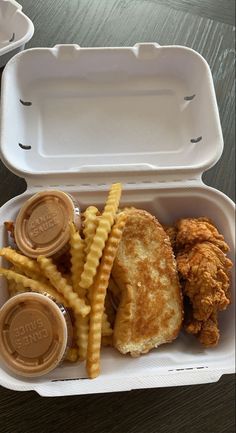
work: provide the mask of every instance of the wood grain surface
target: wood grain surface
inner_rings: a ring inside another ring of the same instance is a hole
[[[76,43],[82,46],[128,46],[138,42],[155,41],[162,45],[177,44],[194,48],[206,58],[212,70],[221,120],[225,144],[223,155],[219,162],[204,175],[204,182],[222,191],[234,200],[235,194],[235,172],[234,119],[235,95],[234,67],[235,55],[234,0],[68,0],[20,0],[24,11],[35,23],[35,35],[27,46],[53,46],[59,43]],[[22,393],[0,388],[0,433],[35,433],[86,432],[124,433],[233,433],[235,429],[234,408],[234,375],[223,376],[218,383],[196,386],[132,391],[124,393],[54,398],[42,398],[32,392]],[[25,181],[12,174],[0,162],[0,206],[12,197],[23,192],[26,187]]]

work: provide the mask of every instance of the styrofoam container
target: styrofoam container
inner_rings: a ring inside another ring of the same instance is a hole
[[[32,22],[22,11],[22,6],[14,0],[0,0],[0,68],[4,66],[10,58],[16,54],[24,49],[26,43],[32,38],[34,31],[34,27]]]
[[[4,220],[14,219],[25,200],[37,191],[48,188],[60,188],[73,194],[84,208],[91,203],[103,207],[109,185],[115,181],[121,181],[123,185],[122,205],[133,205],[151,211],[162,223],[171,224],[179,217],[206,216],[212,218],[230,246],[232,259],[234,255],[234,204],[226,195],[202,183],[202,173],[219,159],[223,149],[223,140],[211,72],[205,60],[191,49],[179,46],[161,46],[155,44],[140,44],[127,48],[81,48],[76,45],[60,45],[53,48],[41,48],[24,51],[9,62],[3,74],[2,87],[2,111],[1,152],[3,161],[13,172],[25,177],[28,185],[26,192],[5,204],[0,211],[0,241],[3,246],[6,242],[6,234],[3,225]],[[218,347],[210,349],[203,348],[195,338],[182,332],[175,342],[161,346],[148,354],[135,359],[122,355],[113,348],[102,348],[101,375],[93,380],[87,379],[84,364],[65,364],[40,379],[23,379],[12,376],[2,367],[0,371],[0,383],[6,387],[18,390],[35,390],[41,395],[52,396],[106,392],[156,387],[184,385],[217,381],[224,374],[234,372],[235,365],[234,352],[234,281],[232,280],[232,304],[226,312],[219,313],[221,337]],[[2,280],[0,304],[7,300],[7,291]]]

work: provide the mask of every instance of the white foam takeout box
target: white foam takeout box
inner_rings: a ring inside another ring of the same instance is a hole
[[[32,37],[34,32],[34,28],[33,24],[29,18],[22,12],[22,7],[19,3],[14,0],[0,0],[0,67],[3,67],[11,57],[24,49],[25,45]]]
[[[0,241],[2,245],[6,244],[7,236],[3,226],[4,220],[14,220],[20,207],[33,193],[48,188],[58,188],[71,193],[78,199],[82,207],[92,204],[103,206],[111,182],[121,181],[123,185],[122,206],[131,205],[151,211],[162,223],[170,224],[180,217],[205,216],[212,218],[230,246],[232,259],[234,252],[234,204],[226,195],[202,183],[202,173],[217,162],[223,150],[223,141],[212,77],[208,64],[200,55],[191,49],[179,46],[160,46],[154,42],[126,48],[81,48],[77,45],[59,45],[52,48],[39,48],[27,50],[13,57],[4,70],[2,84],[2,110],[1,153],[4,163],[14,172],[25,178],[28,186],[26,192],[5,204],[0,211]],[[0,382],[3,386],[17,390],[34,390],[44,396],[53,396],[120,391],[143,388],[185,385],[217,381],[223,374],[234,372],[234,290],[232,286],[232,304],[226,312],[220,313],[221,340],[216,348],[206,349],[193,337],[182,332],[175,342],[164,345],[137,359],[122,355],[113,348],[102,348],[101,375],[93,380],[87,379],[84,364],[64,364],[46,376],[35,379],[21,379],[0,368]],[[6,283],[1,279],[0,305],[7,301]]]

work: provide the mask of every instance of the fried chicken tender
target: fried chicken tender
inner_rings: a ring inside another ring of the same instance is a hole
[[[203,320],[207,320],[215,310],[222,310],[226,309],[230,301],[228,296],[229,282],[228,270],[231,268],[231,262],[219,248],[209,242],[202,242],[194,245],[191,249],[178,254],[177,257],[177,265],[181,276],[185,281],[183,288],[184,294],[188,296],[193,306],[193,314],[194,318],[201,321]]]
[[[175,242],[177,250],[185,249],[194,245],[194,244],[206,241],[210,242],[215,245],[219,248],[224,252],[228,252],[229,248],[224,239],[224,238],[218,231],[211,220],[202,216],[201,218],[187,218],[179,220],[176,224],[176,228],[177,232],[175,236]]]
[[[194,320],[192,310],[190,305],[189,308],[185,310],[186,312],[185,321],[184,326],[187,333],[191,334],[196,335],[201,344],[202,344],[206,347],[212,347],[217,345],[220,337],[220,334],[218,326],[217,313],[213,313],[206,321],[200,321],[195,318]]]
[[[202,322],[202,326],[200,331],[198,335],[198,339],[200,343],[206,347],[213,347],[217,345],[220,337],[220,334],[218,326],[217,313],[213,313],[209,318],[209,319],[204,322]]]
[[[174,248],[177,261],[177,265],[185,301],[185,314],[184,327],[187,332],[196,335],[199,340],[204,346],[208,347],[217,345],[220,335],[218,327],[217,313],[227,308],[230,303],[230,293],[229,288],[230,284],[229,273],[232,263],[225,254],[229,249],[223,237],[218,231],[212,222],[207,218],[186,218],[178,221],[172,231],[168,230],[172,236],[172,244]],[[175,235],[173,243],[173,232]]]

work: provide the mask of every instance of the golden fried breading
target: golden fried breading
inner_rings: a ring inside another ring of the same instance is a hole
[[[212,313],[212,314],[207,321],[203,322],[202,325],[201,330],[198,336],[198,338],[201,344],[202,344],[206,347],[213,347],[217,345],[219,340],[220,334],[218,326],[217,313]]]
[[[213,312],[226,309],[230,302],[228,293],[229,287],[229,269],[233,266],[231,262],[219,248],[210,242],[196,243],[191,249],[178,254],[177,257],[177,263],[179,274],[184,281],[183,288],[184,295],[187,295],[192,305],[194,318],[201,321],[206,320],[210,317]]]
[[[184,306],[184,327],[187,332],[196,336],[201,343],[207,347],[216,346],[219,340],[220,334],[218,326],[218,311],[225,310],[228,306],[230,302],[230,284],[229,273],[232,263],[225,255],[229,248],[223,237],[218,231],[211,220],[202,216],[201,218],[185,218],[178,221],[172,231],[176,229],[175,244],[175,252],[177,260],[177,265],[185,301]]]
[[[176,247],[178,251],[184,248],[188,248],[192,246],[197,243],[206,241],[210,242],[220,248],[224,252],[228,252],[229,248],[225,241],[223,236],[219,232],[210,219],[203,217],[199,218],[190,218],[180,219],[176,224],[177,233],[176,236]]]
[[[217,312],[212,313],[210,317],[205,321],[200,321],[194,318],[193,319],[192,310],[190,306],[184,322],[184,328],[187,333],[195,335],[198,339],[200,343],[206,347],[213,347],[217,345],[220,337],[220,332],[218,327]]]

